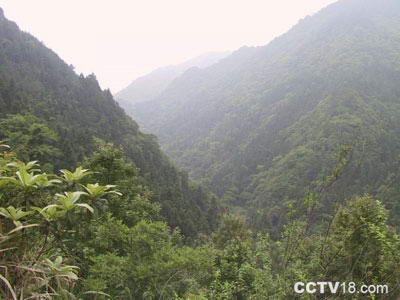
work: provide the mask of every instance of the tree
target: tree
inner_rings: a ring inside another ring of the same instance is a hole
[[[59,139],[57,134],[38,118],[30,114],[21,115],[20,113],[15,115],[10,115],[6,118],[0,120],[0,139],[5,139],[13,149],[19,159],[26,161],[39,161],[47,163],[46,167],[51,169],[50,163],[53,164],[60,156],[61,152],[56,146]]]
[[[334,280],[352,282],[369,285],[376,284],[388,284],[392,293],[386,296],[393,298],[398,297],[398,289],[400,285],[400,263],[398,259],[398,255],[400,248],[400,237],[387,224],[388,213],[384,208],[381,202],[377,201],[370,195],[355,197],[339,210],[333,224],[332,233],[329,238],[326,250],[322,255],[323,265],[323,270],[327,278]]]
[[[24,163],[16,159],[14,154],[8,151],[6,146],[1,143],[0,158],[0,250],[1,254],[0,263],[0,295],[7,299],[27,299],[31,298],[40,299],[62,296],[68,298],[73,296],[71,292],[78,278],[79,267],[68,264],[75,262],[66,252],[66,258],[63,257],[63,241],[71,237],[70,231],[65,225],[69,220],[77,215],[81,218],[88,212],[93,213],[94,211],[87,201],[92,200],[88,193],[81,190],[74,190],[64,178],[51,174],[42,173],[37,162]],[[79,222],[75,222],[75,229],[79,226]]]

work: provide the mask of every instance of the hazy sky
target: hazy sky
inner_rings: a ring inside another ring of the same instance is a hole
[[[95,73],[103,88],[110,88],[112,92],[116,92],[127,85],[134,79],[164,65],[175,64],[209,51],[217,51],[234,50],[244,45],[263,45],[292,27],[298,20],[319,10],[336,0],[159,0],[115,0],[111,1],[87,0],[0,0],[0,6],[4,9],[6,17],[17,22],[22,29],[31,33],[55,51],[69,64],[73,64],[77,71],[86,74]]]

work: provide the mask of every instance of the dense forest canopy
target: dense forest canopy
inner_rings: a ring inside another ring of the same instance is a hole
[[[40,299],[183,299],[187,300],[332,299],[397,299],[400,295],[400,187],[399,183],[400,115],[400,36],[400,2],[392,0],[342,0],[301,21],[287,33],[263,47],[244,47],[207,68],[191,68],[154,93],[157,98],[132,105],[141,122],[159,136],[168,154],[202,184],[194,183],[185,172],[177,169],[161,151],[155,136],[141,132],[138,125],[120,107],[108,90],[101,90],[95,76],[79,75],[53,52],[31,35],[23,32],[0,11],[0,298],[17,300]],[[297,294],[294,288],[296,282],[323,281],[344,284],[334,293]],[[360,293],[360,286],[373,288]]]
[[[301,199],[309,186],[323,179],[335,162],[335,157],[342,146],[352,146],[352,161],[336,188],[345,196],[374,191],[398,170],[399,129],[400,61],[400,45],[399,32],[400,2],[392,0],[342,0],[329,6],[313,16],[303,19],[287,33],[263,47],[243,47],[218,63],[203,70],[189,70],[170,85],[155,101],[136,104],[133,114],[149,130],[159,136],[162,146],[178,165],[189,171],[192,178],[202,181],[229,204],[243,207],[264,225],[277,225],[282,214],[282,205],[286,200]]]

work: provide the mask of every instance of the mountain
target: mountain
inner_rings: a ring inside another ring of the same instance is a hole
[[[189,171],[192,178],[205,181],[212,190],[231,204],[246,208],[263,226],[279,224],[282,211],[287,201],[300,201],[309,190],[338,175],[337,157],[342,148],[351,148],[345,170],[335,182],[335,189],[341,199],[354,194],[374,191],[398,170],[400,142],[400,2],[396,0],[341,0],[302,20],[288,32],[262,47],[244,47],[206,69],[191,69],[175,80],[154,101],[136,104],[134,113],[146,128],[158,136],[163,147],[178,165]],[[329,197],[320,209],[328,209]]]
[[[128,113],[132,111],[132,107],[137,103],[150,101],[162,93],[170,83],[189,69],[195,67],[203,69],[216,63],[223,58],[229,55],[231,52],[210,52],[189,60],[181,64],[168,66],[157,69],[150,73],[136,79],[128,86],[126,88],[115,94],[115,98]]]
[[[25,154],[31,159],[44,158],[40,161],[57,168],[72,168],[96,151],[99,139],[109,143],[113,143],[115,147],[122,148],[126,156],[139,170],[144,184],[148,185],[153,193],[152,200],[161,204],[161,212],[172,227],[179,226],[184,234],[193,235],[201,231],[207,231],[212,228],[216,220],[215,198],[204,189],[190,182],[186,174],[175,168],[161,151],[154,136],[143,134],[136,123],[125,114],[108,90],[101,90],[94,74],[86,77],[75,73],[72,67],[68,65],[53,52],[31,35],[20,30],[16,24],[6,19],[1,9],[0,14],[0,102],[0,140],[6,138],[12,147],[25,145],[21,155]]]
[[[165,147],[181,165],[190,168],[193,177],[203,180],[231,206],[223,205],[199,185],[191,183],[184,172],[177,170],[162,153],[154,136],[144,134],[116,103],[109,91],[101,91],[94,75],[79,76],[53,52],[29,34],[22,32],[0,13],[0,299],[226,299],[243,300],[266,299],[399,299],[400,293],[400,213],[399,135],[400,129],[400,4],[393,0],[343,0],[296,25],[291,31],[264,47],[245,47],[206,69],[191,68],[171,83],[156,99],[134,105],[142,118],[159,134]],[[334,285],[314,284],[314,296],[307,296],[308,285],[303,282],[314,278],[328,278]],[[188,239],[172,227],[179,226]],[[249,214],[247,219],[234,210]]]

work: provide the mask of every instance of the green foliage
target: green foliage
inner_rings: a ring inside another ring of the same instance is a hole
[[[0,260],[1,270],[0,278],[5,289],[0,289],[1,298],[12,299],[27,299],[32,298],[43,299],[67,293],[74,285],[78,279],[77,274],[79,267],[66,264],[68,260],[64,261],[56,242],[59,237],[65,238],[69,234],[61,227],[67,211],[73,214],[77,213],[75,208],[82,206],[88,208],[84,203],[76,203],[82,192],[64,192],[74,198],[71,202],[61,201],[65,206],[50,204],[53,197],[61,197],[54,191],[60,191],[64,189],[60,180],[49,180],[48,176],[55,177],[41,172],[37,162],[22,163],[7,152],[0,152],[1,165],[9,167],[5,170],[9,176],[0,177],[0,248],[1,256]],[[18,207],[11,206],[3,207],[7,203],[19,204]],[[49,204],[43,208],[39,206]],[[60,209],[64,213],[59,213]]]
[[[39,160],[42,164],[42,169],[49,173],[56,169],[63,169],[62,177],[72,185],[79,180],[88,175],[83,169],[75,169],[81,161],[90,156],[98,147],[99,140],[111,143],[122,150],[122,155],[138,168],[138,174],[153,191],[152,201],[161,205],[161,213],[172,227],[179,227],[185,235],[192,238],[200,232],[209,232],[216,226],[217,212],[214,197],[204,189],[193,187],[186,174],[176,169],[161,151],[154,136],[142,133],[135,122],[128,117],[115,101],[108,90],[101,90],[95,75],[79,76],[53,52],[28,33],[20,31],[16,24],[7,20],[2,13],[0,20],[0,140],[6,139],[16,152],[18,158],[24,161]],[[71,168],[75,171],[63,171]]]
[[[64,211],[67,212],[70,210],[74,209],[77,207],[82,207],[88,210],[93,213],[93,208],[91,208],[88,204],[84,203],[77,203],[81,195],[88,195],[84,192],[76,191],[78,192],[66,192],[63,194],[57,194],[55,195],[57,199],[57,204],[53,204],[46,207],[42,210],[47,210],[48,208],[52,208],[54,207]]]
[[[214,279],[211,285],[211,290],[210,294],[211,298],[220,299],[245,299],[251,294],[252,284],[254,277],[255,270],[250,263],[250,259],[252,254],[249,245],[250,238],[249,233],[245,228],[244,221],[232,216],[227,216],[222,222],[221,226],[217,232],[214,238],[216,245],[220,251],[218,251],[216,259],[216,270],[214,274]]]
[[[85,177],[91,174],[88,169],[82,169],[82,167],[79,167],[73,172],[64,169],[60,171],[62,174],[63,179],[68,183],[71,184],[73,184],[81,180]]]
[[[394,299],[398,297],[400,284],[398,252],[400,245],[400,237],[387,224],[387,212],[380,203],[371,196],[366,195],[346,201],[335,213],[331,222],[325,222],[317,234],[305,234],[308,227],[304,216],[290,218],[280,239],[276,241],[259,234],[255,237],[250,233],[242,219],[232,216],[224,218],[220,228],[214,236],[216,249],[213,278],[207,287],[208,299],[321,299],[373,299]],[[389,285],[389,293],[380,295],[343,294],[341,290],[336,294],[295,294],[293,288],[294,282],[315,282],[323,279],[335,282],[355,282],[357,286],[385,284]],[[224,232],[228,233],[226,238]]]
[[[107,251],[103,254],[99,254],[91,258],[94,263],[90,270],[90,276],[85,280],[84,284],[87,289],[97,289],[112,295],[113,299],[124,299],[128,298],[137,299],[146,299],[171,298],[175,295],[183,296],[190,291],[196,290],[198,284],[196,280],[206,277],[211,266],[209,250],[205,249],[193,249],[176,245],[179,235],[170,232],[164,223],[158,222],[150,223],[143,220],[130,229],[113,219],[109,219],[102,226],[98,226],[95,234],[99,241],[109,241],[105,244],[100,244],[97,253]],[[114,252],[107,250],[114,248]]]
[[[45,173],[35,174],[42,170],[36,168],[32,169],[34,167],[39,167],[37,161],[33,161],[26,164],[22,162],[16,162],[10,163],[5,166],[15,168],[19,171],[15,172],[16,177],[0,177],[4,182],[9,182],[13,183],[18,186],[19,186],[23,189],[34,189],[38,188],[49,187],[55,184],[61,183],[61,181],[57,179],[49,179],[49,175]]]
[[[159,208],[147,198],[152,195],[143,184],[143,179],[139,177],[137,169],[123,160],[121,152],[108,146],[97,153],[84,164],[93,166],[93,171],[80,167],[74,172],[63,170],[62,174],[78,174],[78,176],[65,176],[49,185],[37,184],[35,180],[19,180],[19,172],[24,169],[32,177],[42,175],[37,162],[23,163],[7,157],[14,157],[7,152],[0,152],[2,165],[10,166],[7,176],[0,178],[1,194],[0,211],[0,241],[2,256],[0,263],[2,267],[1,279],[7,289],[0,290],[2,296],[16,299],[53,297],[58,296],[64,299],[74,299],[75,295],[83,299],[90,299],[94,294],[100,299],[150,299],[182,297],[200,295],[202,286],[207,284],[213,269],[213,249],[205,247],[194,248],[183,245],[183,237],[177,230],[172,231],[165,222],[160,221]],[[102,180],[112,178],[111,184],[89,183],[97,179]],[[10,206],[6,208],[1,206],[6,202],[20,203],[19,207]],[[117,184],[120,192],[114,190]],[[85,214],[86,210],[92,214]]]
[[[400,285],[398,254],[400,243],[399,236],[390,229],[386,223],[388,214],[381,203],[370,196],[366,195],[367,196],[357,197],[348,203],[346,207],[342,207],[338,212],[333,224],[331,240],[330,240],[324,257],[330,264],[326,268],[326,272],[330,278],[344,278],[348,281],[361,282],[365,284],[376,284],[383,281],[393,287]]]
[[[364,10],[356,9],[362,0],[341,1],[314,17],[303,21],[286,35],[265,47],[241,49],[219,64],[205,70],[191,70],[179,79],[145,110],[157,112],[151,122],[170,152],[182,165],[192,168],[194,177],[207,180],[210,187],[224,199],[224,205],[234,205],[217,226],[220,209],[215,197],[202,187],[189,181],[187,174],[176,169],[161,152],[153,136],[143,134],[115,103],[109,91],[101,91],[94,75],[78,76],[53,53],[28,34],[23,33],[0,12],[0,137],[8,140],[17,151],[11,152],[5,142],[0,142],[0,297],[6,299],[231,299],[236,300],[283,299],[396,299],[400,296],[399,235],[398,145],[399,115],[397,76],[399,44],[396,38],[400,5],[392,0],[383,5],[376,0],[370,1]],[[390,293],[386,295],[295,295],[293,283],[319,280],[355,282],[359,285],[388,284]],[[63,168],[57,175],[49,172],[53,166]]]
[[[85,167],[80,167],[74,172],[63,170],[61,178],[52,174],[46,175],[50,178],[57,178],[52,185],[39,183],[31,178],[39,178],[42,174],[37,162],[23,163],[17,160],[8,152],[0,152],[1,167],[6,166],[6,176],[0,177],[0,219],[0,241],[2,256],[0,263],[3,267],[0,280],[10,289],[0,291],[3,297],[49,297],[58,296],[73,300],[74,294],[83,299],[89,299],[95,294],[97,298],[114,299],[151,299],[180,297],[184,298],[188,295],[200,295],[202,286],[206,285],[212,272],[214,251],[206,247],[192,248],[183,244],[184,238],[177,230],[172,231],[159,215],[159,206],[149,201],[151,194],[134,166],[124,161],[121,151],[108,146],[101,149],[85,162]],[[18,207],[9,205],[5,208],[6,203],[19,203]],[[21,171],[26,171],[26,176],[19,176]],[[86,166],[91,166],[93,171],[89,171]],[[106,180],[112,183],[103,185]]]
[[[98,198],[108,194],[115,194],[121,196],[122,196],[122,194],[116,191],[112,190],[110,190],[116,186],[114,185],[99,186],[98,184],[89,184],[85,186],[82,186],[86,191],[89,196],[94,198]]]
[[[153,101],[136,104],[132,112],[142,126],[156,134],[167,153],[181,167],[189,171],[191,178],[203,181],[215,193],[229,204],[243,208],[251,220],[255,219],[259,228],[283,228],[285,213],[284,203],[288,200],[302,201],[310,185],[317,181],[321,181],[335,164],[340,145],[352,146],[352,156],[345,173],[335,184],[335,190],[343,195],[332,196],[347,197],[377,190],[389,175],[397,172],[400,122],[398,117],[400,113],[399,97],[400,91],[397,75],[400,65],[400,42],[397,38],[400,28],[398,20],[400,13],[399,2],[395,0],[379,1],[343,0],[300,22],[288,32],[263,47],[243,47],[210,68],[187,71]],[[322,203],[329,208],[329,196]],[[262,217],[256,216],[255,211],[263,211]]]
[[[55,163],[61,154],[60,150],[56,146],[59,139],[58,134],[47,126],[46,123],[31,114],[20,115],[22,114],[17,114],[15,115],[10,115],[5,118],[0,120],[0,139],[6,139],[8,143],[12,146],[20,159],[27,161],[38,160],[48,162],[52,161]]]
[[[0,207],[0,215],[13,221],[14,225],[17,227],[22,226],[22,224],[19,220],[34,213],[33,211],[23,211],[22,209],[13,207],[14,206],[10,206],[6,208]]]

